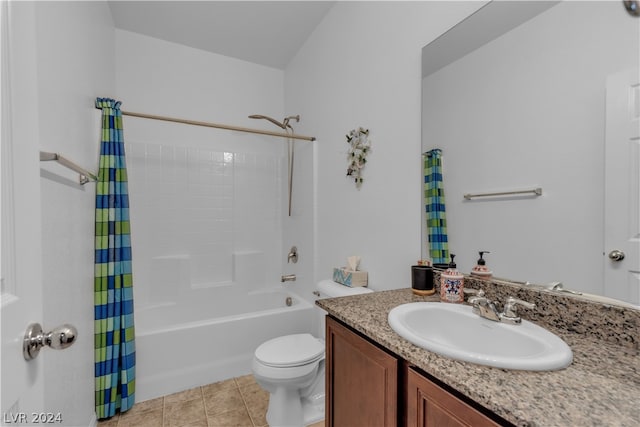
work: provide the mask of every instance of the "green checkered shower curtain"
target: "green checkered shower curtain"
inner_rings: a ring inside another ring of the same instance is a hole
[[[429,244],[429,254],[434,264],[445,264],[449,262],[449,255],[444,190],[443,186],[442,163],[442,150],[438,149],[433,149],[423,154],[424,166],[424,195],[427,231]]]
[[[132,275],[128,191],[120,103],[111,99],[97,98],[96,107],[102,109],[102,129],[99,173],[96,192],[95,231],[95,279],[94,283],[95,325],[95,405],[98,419],[112,417],[119,409],[122,413],[133,406],[135,398],[135,354]]]

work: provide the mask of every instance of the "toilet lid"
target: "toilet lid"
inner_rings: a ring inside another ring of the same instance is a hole
[[[324,354],[324,343],[314,337],[310,334],[297,334],[278,337],[265,342],[258,347],[255,352],[255,356],[257,360],[266,365],[276,367],[291,367],[304,365],[315,361],[321,359]]]

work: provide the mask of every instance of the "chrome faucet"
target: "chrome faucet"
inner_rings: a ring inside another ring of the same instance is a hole
[[[469,294],[473,295],[466,300],[473,306],[473,313],[480,315],[479,306],[479,302],[482,300],[486,300],[484,291],[471,288],[464,288],[463,291],[464,294]]]
[[[473,305],[473,312],[484,318],[495,321],[500,321],[500,314],[496,308],[494,303],[484,296],[486,295],[483,290],[468,289],[464,289],[464,292],[474,294],[474,296],[468,298],[468,302]]]
[[[502,313],[496,308],[495,303],[485,297],[484,290],[464,289],[465,293],[474,294],[466,300],[473,305],[473,312],[486,319],[513,324],[520,324],[522,319],[518,316],[516,306],[521,305],[529,309],[535,308],[535,304],[531,303],[512,297],[508,297]]]
[[[526,301],[514,298],[515,297],[508,297],[506,302],[504,306],[503,313],[500,314],[500,320],[507,323],[516,324],[520,324],[522,319],[518,316],[516,306],[521,305],[529,309],[533,309],[537,306],[533,303],[530,303]]]
[[[550,290],[560,292],[573,294],[578,295],[583,295],[581,294],[583,293],[568,289],[565,289],[562,282],[551,282],[545,287]]]
[[[296,275],[294,274],[291,274],[287,275],[282,275],[281,278],[281,282],[294,281],[296,281]]]

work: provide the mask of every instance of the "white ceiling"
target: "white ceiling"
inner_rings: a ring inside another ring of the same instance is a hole
[[[116,29],[117,28],[243,60],[283,70],[335,2],[330,1],[121,1],[110,0],[109,4]]]

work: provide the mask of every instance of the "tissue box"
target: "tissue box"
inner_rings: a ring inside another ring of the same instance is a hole
[[[333,273],[333,281],[344,285],[350,287],[366,287],[368,283],[368,273],[365,271],[351,271],[344,267],[340,268],[334,268]]]

